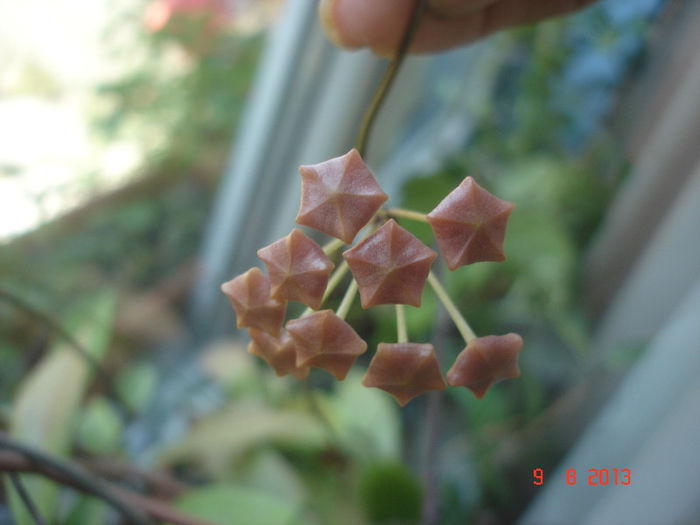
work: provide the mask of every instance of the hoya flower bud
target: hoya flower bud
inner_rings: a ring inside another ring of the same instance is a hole
[[[516,205],[496,197],[481,187],[470,177],[466,177],[459,186],[450,193],[426,217],[432,228],[440,250],[450,270],[476,262],[485,261],[499,262],[505,260],[503,245],[508,218]]]
[[[275,299],[298,301],[317,310],[321,305],[323,295],[327,285],[330,273],[334,265],[325,254],[320,246],[296,227],[289,235],[259,250],[257,254],[265,263],[271,283],[271,294]]]
[[[286,330],[282,329],[279,337],[277,338],[271,336],[265,332],[252,328],[248,330],[251,338],[247,351],[251,354],[260,357],[273,369],[278,377],[290,374],[298,379],[303,379],[309,374],[309,367],[296,367],[296,352],[295,343]]]
[[[362,381],[363,385],[382,389],[394,396],[402,407],[415,397],[431,390],[444,390],[446,386],[432,344],[404,343],[380,343],[374,356]]]
[[[286,303],[270,297],[270,283],[268,278],[259,268],[255,267],[221,285],[221,290],[230,300],[236,313],[238,329],[246,327],[260,329],[277,338],[283,322],[286,309]]]
[[[420,306],[423,289],[433,261],[437,257],[437,253],[426,246],[414,236],[391,219],[370,236],[343,254],[358,285],[363,309],[380,304],[404,304]]]
[[[447,381],[450,386],[464,386],[470,389],[478,399],[482,398],[490,386],[506,379],[518,377],[521,373],[518,364],[518,355],[524,341],[518,334],[510,333],[502,336],[489,336],[472,339],[458,356],[455,362],[447,374]]]
[[[352,327],[331,310],[323,310],[287,322],[285,326],[296,344],[297,359],[296,363],[297,367],[311,366],[327,370],[339,380],[343,380],[358,356],[366,351],[367,343],[356,333]]]
[[[301,205],[296,220],[298,224],[305,225],[343,240],[347,244],[351,243],[356,235],[372,218],[388,197],[380,188],[371,172],[365,164],[357,150],[353,149],[346,154],[315,165],[301,166],[302,188]]]

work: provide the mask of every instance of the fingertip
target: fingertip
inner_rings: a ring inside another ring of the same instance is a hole
[[[318,7],[318,13],[322,28],[327,38],[337,47],[344,48],[354,47],[342,37],[337,20],[337,8],[338,0],[321,0]]]

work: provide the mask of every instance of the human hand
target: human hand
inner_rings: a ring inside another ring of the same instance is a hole
[[[498,30],[514,26],[531,24],[547,18],[577,10],[596,0],[430,0],[410,50],[414,53],[424,53],[440,51],[468,43]],[[325,33],[334,44],[346,48],[370,47],[378,55],[391,56],[395,53],[416,1],[402,0],[320,0],[319,14]]]

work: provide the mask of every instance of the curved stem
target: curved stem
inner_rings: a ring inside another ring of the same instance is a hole
[[[42,323],[66,341],[74,350],[79,355],[88,363],[108,386],[112,385],[111,376],[101,366],[98,362],[82,344],[58,321],[45,312],[41,311],[30,304],[22,298],[6,289],[0,287],[0,299],[12,305]]]
[[[131,411],[120,399],[111,376],[95,357],[90,353],[88,349],[84,346],[56,319],[47,313],[42,311],[35,307],[25,300],[7,289],[0,287],[0,299],[23,311],[31,317],[47,326],[50,330],[65,340],[66,343],[79,355],[104,383],[112,399],[119,404],[126,415],[131,415]]]
[[[403,304],[396,304],[395,306],[397,321],[397,343],[404,343],[408,342],[408,337],[407,332],[405,312]]]
[[[447,293],[434,274],[431,271],[428,276],[428,281],[439,299],[444,306],[466,343],[468,344],[471,340],[476,338],[476,335],[471,328],[465,319],[454,304]]]
[[[322,298],[322,303],[326,301],[327,299],[337,286],[343,278],[347,272],[349,268],[348,263],[344,260],[342,262],[331,276],[328,282],[327,287]]]
[[[344,320],[351,306],[356,294],[358,290],[358,285],[357,281],[353,278],[337,310],[336,315]]]
[[[337,239],[332,239],[322,247],[323,251],[328,257],[339,249],[345,244],[343,240]]]
[[[31,446],[25,444],[10,437],[4,433],[0,433],[0,449],[4,449],[17,452],[32,462],[45,466],[71,480],[77,486],[110,504],[121,513],[128,522],[138,525],[147,525],[151,522],[140,510],[134,508],[115,492],[108,483],[77,466],[49,455]]]
[[[323,304],[331,294],[343,278],[348,271],[349,267],[346,261],[342,262],[331,276],[329,280],[325,291],[322,298],[321,304]],[[310,314],[315,311],[311,307],[307,307],[304,311],[300,317],[303,317]]]
[[[175,525],[218,525],[211,522],[185,514],[172,506],[169,502],[140,494],[124,487],[110,483],[111,490],[128,504],[140,510],[158,523],[165,523]],[[81,485],[74,479],[41,463],[30,460],[17,452],[0,450],[0,472],[13,472],[38,474],[46,478],[88,494],[94,494],[91,488]],[[127,522],[131,525],[134,522]]]
[[[385,211],[387,215],[400,218],[404,218],[416,221],[428,223],[427,214],[410,210],[399,208],[392,208]]]
[[[396,54],[387,68],[364,116],[356,139],[355,146],[359,153],[364,158],[366,154],[367,145],[372,126],[389,90],[392,85],[397,73],[400,68],[417,31],[421,17],[427,6],[427,0],[416,0],[414,8]]]

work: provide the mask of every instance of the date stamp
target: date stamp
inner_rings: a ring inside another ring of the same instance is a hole
[[[631,485],[631,473],[630,469],[626,468],[621,469],[615,468],[610,469],[606,468],[592,468],[588,470],[587,485]],[[540,467],[533,469],[533,485],[543,485],[544,481],[544,471]],[[567,469],[565,481],[569,485],[577,485],[577,473],[576,469]],[[585,483],[585,474],[582,482]]]

